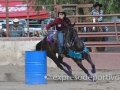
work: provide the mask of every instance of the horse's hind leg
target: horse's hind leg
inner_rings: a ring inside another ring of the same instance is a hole
[[[91,72],[93,73],[97,73],[96,72],[95,66],[91,59],[90,55],[86,53],[84,53],[85,55],[85,59],[90,63],[92,68]]]
[[[63,68],[63,67],[60,63],[58,59],[55,54],[49,51],[47,51],[47,56],[52,59],[59,68],[65,72],[68,76],[72,76],[71,72],[70,72]]]
[[[37,42],[36,49],[34,50],[38,51],[42,49],[41,46],[42,46],[42,42],[41,40],[38,44]]]
[[[74,59],[73,59],[82,70],[86,73],[90,80],[95,81],[96,81],[90,74],[88,71],[83,65],[81,61],[82,60]]]
[[[68,71],[72,73],[72,71],[71,66],[70,66],[65,62],[63,62],[63,57],[59,56],[58,55],[58,59],[62,65],[63,64],[68,70]]]

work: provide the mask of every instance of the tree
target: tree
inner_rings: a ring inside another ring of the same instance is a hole
[[[93,3],[98,2],[104,5],[103,6],[101,9],[104,10],[105,15],[106,14],[116,14],[120,13],[120,7],[119,9],[120,4],[120,0],[56,0],[57,4],[92,4],[90,3],[95,4]],[[44,5],[54,4],[54,0],[28,0],[31,1],[35,1],[37,5],[41,5],[46,4]],[[82,14],[86,15],[87,13],[89,16],[91,9],[89,8],[81,8],[83,9],[79,9],[79,13]],[[53,6],[51,7],[46,7],[47,10],[52,11],[53,11],[54,7]],[[38,7],[36,8],[40,10],[41,8],[42,7]]]
[[[119,0],[95,0],[93,1],[98,1],[103,4],[103,8],[102,8],[105,12],[107,14],[115,14],[116,12],[116,14],[120,13],[120,8],[119,10],[120,2]]]

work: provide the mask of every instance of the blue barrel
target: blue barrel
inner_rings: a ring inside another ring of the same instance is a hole
[[[46,84],[47,82],[46,78],[45,78],[47,74],[47,60],[46,51],[26,51],[25,54],[25,83],[31,85]]]

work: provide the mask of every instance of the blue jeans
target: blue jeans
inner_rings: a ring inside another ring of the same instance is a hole
[[[59,45],[59,53],[62,53],[63,45],[64,41],[63,36],[63,32],[61,31],[57,31],[58,35]]]
[[[104,26],[102,26],[103,32],[106,32],[106,27]],[[108,41],[108,37],[103,37],[103,41]],[[83,42],[87,41],[85,37],[83,37],[81,38]],[[88,27],[86,27],[86,32],[88,32]]]

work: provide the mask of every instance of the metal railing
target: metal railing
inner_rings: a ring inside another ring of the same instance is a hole
[[[23,18],[26,19],[27,23],[27,24],[28,38],[29,36],[30,29],[29,31],[30,28],[28,27],[31,25],[42,25],[40,24],[29,24],[29,19],[41,19],[37,17],[37,16],[33,18],[28,16],[30,15],[28,14],[32,13],[36,13],[36,14],[41,12],[39,11],[34,11],[36,10],[32,11],[29,11],[29,7],[33,7],[31,8],[35,7],[39,7],[37,6],[42,7],[43,5],[39,5],[31,4],[29,6],[30,1],[29,3],[28,0],[5,0],[4,4],[5,3],[4,9],[5,8],[6,8],[6,12],[1,12],[0,14],[6,14],[6,18],[0,18],[1,19],[5,19],[6,21],[6,36],[9,37],[9,31],[10,33],[9,26],[9,19],[13,19],[17,17],[11,18],[9,18],[9,14],[14,14],[12,15],[17,14],[19,14],[19,11],[18,13],[14,12],[9,12],[9,8],[12,7],[20,7],[22,6],[11,6],[13,5],[9,6],[8,3],[15,2],[22,2],[27,1],[23,4],[28,4],[26,5],[21,7],[25,7],[27,8],[26,12],[22,12],[25,13],[26,13],[26,17]],[[54,5],[52,4],[50,5],[44,5],[44,6],[54,7]],[[2,2],[0,2],[0,3],[4,3]],[[23,19],[22,16],[21,18]],[[44,19],[46,18],[41,18]],[[21,11],[20,13],[22,13]],[[1,5],[1,7],[2,7],[2,6]],[[47,10],[46,9],[46,11],[47,11]],[[51,12],[51,11],[50,10],[50,12]],[[4,23],[4,25],[5,25],[5,24]],[[24,26],[24,25],[23,24],[23,26]],[[43,24],[43,26],[44,26],[44,25]]]
[[[111,26],[114,27],[115,32],[78,32],[79,37],[106,37],[104,36],[111,37],[115,37],[116,39],[116,41],[112,41],[102,42],[91,42],[93,41],[89,42],[85,42],[85,44],[89,47],[120,47],[120,40],[119,39],[120,33],[117,29],[118,26],[120,26],[120,22],[116,22],[116,18],[114,21],[115,22],[95,22],[97,23],[89,22],[77,22],[75,25],[76,28],[81,27],[91,27],[95,26],[93,27],[102,26],[109,26],[107,27]],[[120,16],[120,14],[106,14],[102,15],[75,15],[74,16],[72,15],[67,17],[88,17],[103,16]]]
[[[76,21],[75,27],[84,27],[88,26],[86,27],[99,26],[113,26],[115,30],[115,32],[96,32],[88,33],[84,32],[80,33],[78,31],[78,35],[81,37],[101,37],[105,36],[110,37],[116,37],[116,41],[112,42],[111,41],[109,42],[84,42],[86,43],[88,47],[112,47],[110,46],[114,47],[118,47],[120,46],[119,39],[118,37],[120,36],[120,32],[118,32],[117,27],[118,26],[120,26],[120,23],[115,21],[113,22],[98,22],[94,23],[90,22],[80,22]],[[111,16],[120,16],[120,14],[105,14],[101,15],[68,15],[67,17],[79,18],[86,17],[102,16],[104,17]],[[8,13],[9,15],[8,8],[8,0],[5,0],[6,4],[6,18],[0,18],[2,19],[6,19],[6,28],[7,26],[6,30],[6,34],[7,36],[6,40],[8,40],[9,36],[9,22],[8,24],[9,18],[10,20]],[[29,17],[29,13],[31,13],[34,11],[28,11],[28,6],[30,7],[31,6],[40,6],[42,7],[43,5],[29,5],[28,4],[28,0],[26,0],[27,6],[26,5],[27,9],[27,13],[26,11],[27,15],[26,18],[23,18],[27,20],[27,24],[28,34],[29,32],[29,25],[34,25],[32,24],[29,24],[29,19],[32,19]],[[34,40],[38,40],[43,38],[37,37],[29,37],[29,33],[27,38],[26,36],[25,38],[23,37],[17,39],[22,40],[32,40],[30,39]],[[53,7],[57,5],[58,4],[53,4],[51,5],[45,5],[43,6],[53,6]],[[20,1],[20,2],[24,0],[17,0],[17,2]],[[39,24],[34,24],[35,25],[41,25]],[[15,0],[11,0],[12,2]],[[40,11],[36,11],[34,12],[38,12]],[[10,18],[13,19],[15,18]]]

